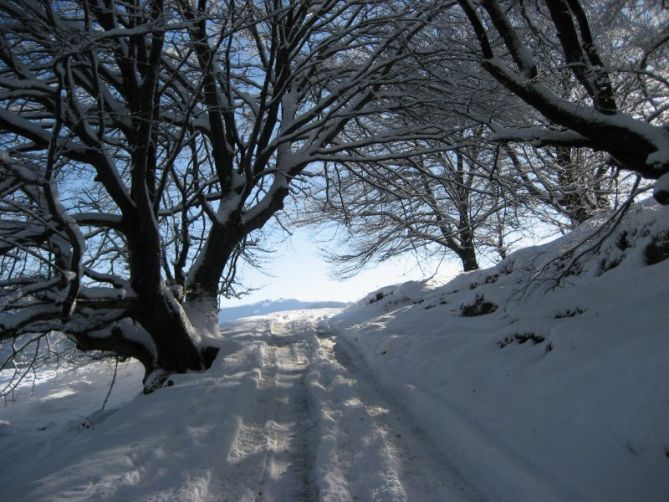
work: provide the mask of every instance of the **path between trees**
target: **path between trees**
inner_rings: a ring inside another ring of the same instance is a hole
[[[254,496],[256,500],[408,500],[412,501],[463,500],[480,500],[479,496],[458,475],[457,468],[432,446],[430,438],[402,407],[375,383],[361,358],[352,347],[319,330],[316,322],[306,318],[283,322],[279,320],[265,321],[267,344],[262,356],[261,374],[255,401],[242,412],[240,429],[232,448],[235,457],[243,458],[257,451],[261,453],[257,463],[262,466]]]
[[[376,382],[359,355],[342,340],[318,327],[331,311],[307,310],[236,321],[223,327],[219,357],[208,372],[172,376],[174,385],[142,397],[136,373],[124,368],[116,382],[126,397],[116,396],[104,412],[96,411],[109,383],[98,367],[83,368],[37,390],[35,397],[6,410],[4,436],[0,437],[0,483],[3,500],[22,501],[129,501],[278,501],[446,501],[481,500],[475,490],[459,477],[458,471],[412,415]]]

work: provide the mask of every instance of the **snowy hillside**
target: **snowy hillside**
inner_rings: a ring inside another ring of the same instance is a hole
[[[632,209],[624,221],[610,232],[590,240],[599,247],[579,257],[585,247],[568,252],[594,231],[593,223],[551,244],[519,251],[494,268],[460,275],[447,284],[412,282],[377,290],[347,309],[297,310],[223,323],[219,337],[205,341],[220,347],[220,354],[209,372],[172,376],[172,385],[147,396],[141,395],[140,365],[122,362],[105,411],[100,411],[113,376],[113,366],[101,361],[69,373],[50,369],[38,374],[33,398],[8,402],[0,408],[0,476],[1,500],[169,500],[180,501],[327,500],[421,501],[456,500],[529,501],[664,501],[669,488],[669,312],[665,306],[669,285],[669,210],[647,203]]]
[[[379,384],[395,394],[444,449],[455,458],[465,475],[497,500],[666,500],[669,489],[669,311],[665,306],[669,293],[669,260],[661,261],[669,255],[669,210],[648,203],[636,208],[602,243],[600,248],[585,255],[571,269],[566,268],[583,247],[566,256],[562,254],[593,232],[592,223],[553,243],[517,252],[494,268],[461,275],[447,285],[435,288],[425,283],[409,283],[378,290],[329,323],[340,344],[360,356]]]
[[[274,300],[268,300],[240,306],[219,309],[218,318],[220,323],[226,322],[251,316],[264,315],[279,312],[294,310],[333,308],[339,308],[344,307],[348,304],[342,302],[326,301],[302,301],[295,299],[286,299],[282,298]]]

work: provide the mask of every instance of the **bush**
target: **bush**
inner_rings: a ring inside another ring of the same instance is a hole
[[[544,342],[546,338],[531,332],[527,332],[525,333],[519,333],[505,337],[504,339],[498,342],[498,347],[503,348],[513,343],[522,344],[526,343],[527,341],[531,341],[533,345]]]
[[[377,292],[375,296],[370,299],[368,303],[371,304],[375,303],[381,300],[387,296],[384,292],[380,291],[378,292]],[[391,294],[393,293],[388,293]]]
[[[645,260],[647,265],[652,265],[660,262],[668,258],[669,258],[669,234],[662,234],[664,235],[654,236],[652,242],[645,248]]]
[[[484,295],[477,295],[473,304],[469,305],[461,305],[461,315],[467,317],[471,317],[489,314],[497,310],[497,305],[491,302],[485,300]]]

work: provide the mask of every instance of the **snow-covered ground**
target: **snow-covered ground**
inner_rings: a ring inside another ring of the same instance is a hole
[[[553,500],[638,501],[669,500],[669,308],[669,260],[650,264],[669,252],[669,210],[648,202],[632,210],[628,217],[603,240],[599,249],[584,256],[580,265],[568,273],[565,266],[580,250],[565,258],[560,256],[593,231],[592,223],[555,242],[517,252],[492,269],[463,274],[446,285],[434,288],[425,283],[407,283],[372,293],[359,304],[331,320],[331,331],[338,333],[338,343],[359,356],[379,384],[397,397],[470,481],[494,500]],[[559,284],[555,280],[561,272],[566,272]]]
[[[294,310],[318,309],[329,308],[338,308],[345,307],[347,304],[343,302],[325,301],[302,301],[294,299],[287,299],[281,298],[276,300],[268,300],[239,306],[223,308],[219,310],[218,315],[219,323],[235,320],[246,317],[263,315]]]
[[[72,372],[46,374],[35,383],[34,396],[0,406],[0,500],[231,500],[320,500],[664,501],[669,493],[669,319],[669,260],[659,260],[669,254],[669,210],[647,203],[635,209],[610,234],[592,239],[602,244],[571,268],[563,253],[592,232],[592,224],[556,242],[515,253],[493,269],[463,274],[447,284],[409,283],[381,289],[347,309],[300,310],[244,319],[224,324],[219,338],[206,341],[222,347],[211,371],[172,377],[174,384],[147,396],[140,395],[140,367],[130,363],[121,364],[106,410],[100,412],[114,369],[101,361]]]
[[[7,419],[0,440],[2,500],[167,500],[182,501],[407,500],[479,500],[479,494],[462,480],[457,469],[395,400],[367,379],[366,370],[349,364],[348,356],[336,352],[334,340],[318,328],[338,308],[287,312],[224,324],[218,361],[207,373],[173,376],[174,385],[147,396],[139,396],[137,365],[122,365],[114,392],[116,409],[96,413],[106,392],[105,382],[99,378],[96,385],[86,379],[95,367],[38,382],[33,399],[11,403],[2,410]]]

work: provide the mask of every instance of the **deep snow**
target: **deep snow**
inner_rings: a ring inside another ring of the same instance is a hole
[[[669,283],[669,210],[648,202],[633,208],[622,223],[608,234],[592,237],[591,244],[603,240],[597,249],[582,256],[575,268],[566,266],[584,247],[565,258],[563,254],[594,231],[594,222],[553,243],[519,251],[494,268],[460,275],[446,284],[416,282],[382,288],[347,309],[291,311],[224,323],[220,336],[204,341],[221,347],[220,355],[208,373],[173,376],[174,385],[147,396],[140,395],[140,367],[122,363],[106,411],[99,411],[112,377],[110,364],[98,362],[72,372],[42,372],[31,399],[19,399],[0,408],[0,498],[4,500],[354,500],[663,501],[669,492],[669,314],[665,305]]]
[[[473,483],[495,500],[667,500],[669,487],[669,311],[665,306],[669,291],[669,260],[648,265],[664,252],[669,241],[669,211],[649,202],[632,209],[626,219],[606,238],[599,249],[584,256],[580,264],[557,284],[555,279],[571,259],[558,257],[593,232],[594,222],[551,244],[519,251],[492,269],[463,274],[443,287],[432,288],[427,283],[408,283],[374,292],[355,307],[332,319],[330,325],[341,334],[339,342],[360,354],[379,382],[398,397]],[[471,317],[463,316],[488,302],[497,306],[495,312]]]
[[[78,416],[74,408],[84,409],[84,403],[67,393],[41,395],[40,388],[68,388],[79,386],[82,375],[67,374],[38,384],[34,400],[12,403],[0,445],[2,498],[8,500],[150,500],[198,501],[391,500],[433,501],[446,496],[453,501],[481,499],[408,414],[340,363],[332,340],[317,328],[323,320],[339,310],[290,311],[272,316],[254,317],[223,326],[224,338],[217,340],[222,355],[207,373],[173,376],[174,385],[147,396],[132,397],[139,389],[117,391],[131,400],[113,410]],[[51,419],[39,414],[31,424],[20,424],[30,404],[41,406],[48,402],[54,414]],[[124,365],[119,381],[127,387],[134,365]],[[90,388],[78,387],[82,394],[92,397]]]
[[[345,307],[347,304],[343,302],[325,301],[302,301],[294,299],[289,299],[282,298],[273,300],[267,300],[255,303],[219,309],[218,318],[220,323],[231,321],[247,317],[269,314],[293,310],[319,309],[328,308],[338,308]]]

